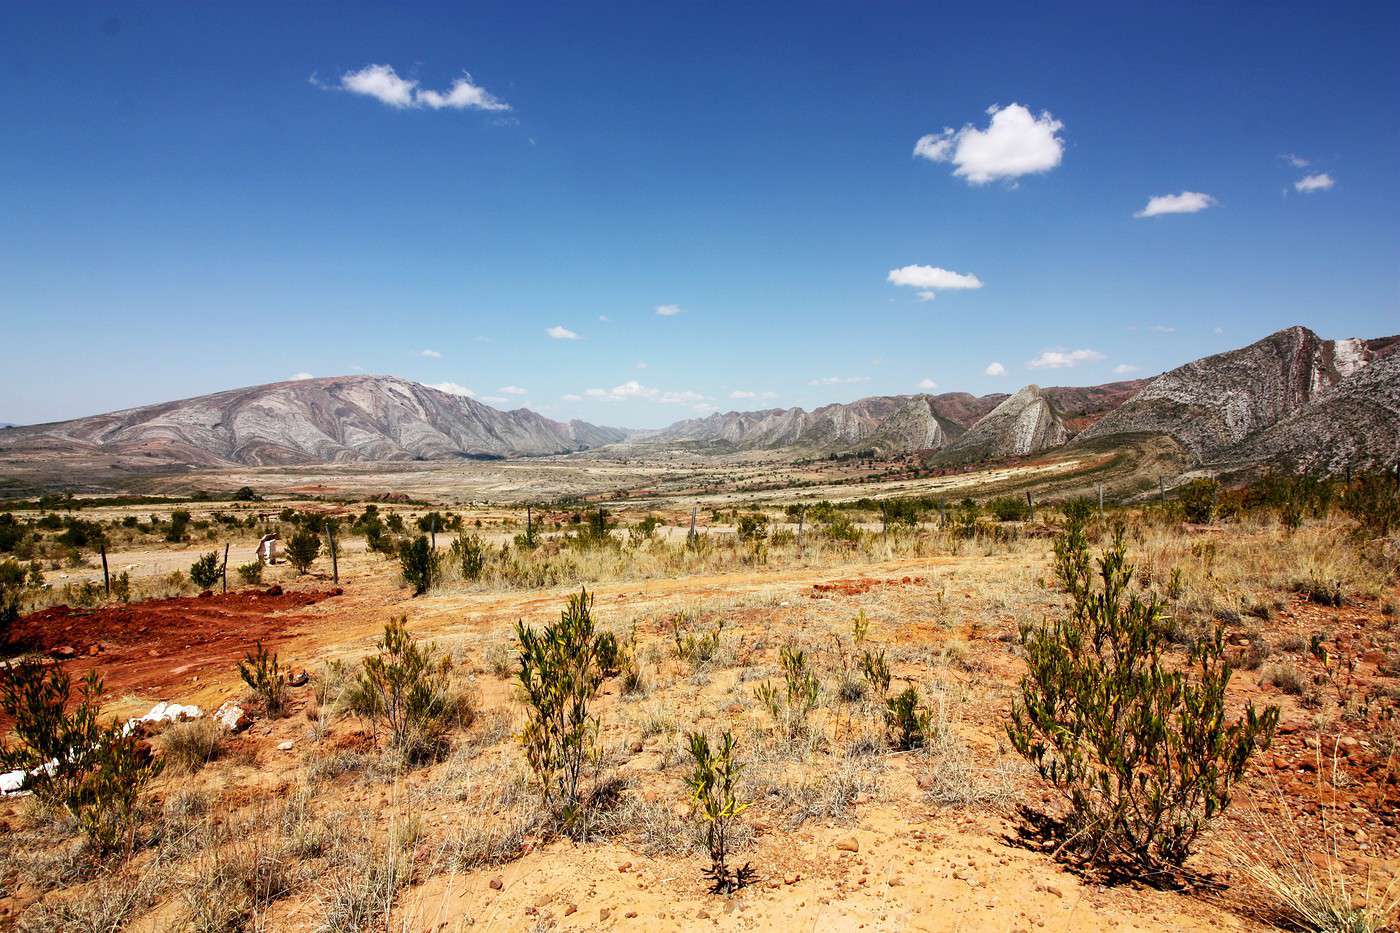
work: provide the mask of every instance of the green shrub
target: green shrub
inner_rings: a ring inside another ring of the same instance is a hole
[[[220,572],[219,558],[216,552],[211,551],[203,555],[192,564],[189,571],[189,576],[192,583],[201,590],[212,588],[218,581],[220,577]]]
[[[597,694],[603,676],[597,662],[597,645],[591,613],[592,599],[585,590],[570,596],[558,623],[535,629],[518,622],[519,669],[517,674],[528,717],[521,739],[547,809],[568,832],[586,832],[586,803],[581,786],[586,765],[593,759],[598,727],[597,719],[590,715],[589,706]]]
[[[1400,526],[1400,484],[1395,476],[1383,471],[1374,471],[1357,476],[1346,490],[1342,498],[1342,509],[1359,522],[1361,527],[1370,537],[1386,537],[1394,527]]]
[[[740,516],[737,520],[736,531],[739,540],[748,543],[758,543],[768,539],[768,521],[767,516],[761,513],[749,513]]]
[[[185,538],[191,518],[190,512],[183,510],[174,510],[171,516],[169,525],[166,531],[165,538],[166,542],[177,543],[182,542]]]
[[[689,663],[693,667],[699,667],[709,662],[717,653],[724,626],[724,620],[718,620],[712,628],[702,629],[699,618],[690,612],[681,612],[672,618],[672,633],[676,657]]]
[[[61,667],[27,659],[0,669],[0,709],[13,720],[17,745],[0,744],[0,765],[27,772],[24,784],[41,802],[64,809],[74,818],[93,847],[100,852],[132,847],[141,794],[162,768],[135,734],[127,734],[115,719],[107,727],[98,723],[103,682],[94,670],[81,681],[76,704],[71,704],[71,680]]]
[[[320,554],[321,546],[320,536],[314,531],[308,528],[300,527],[292,536],[286,548],[286,555],[288,562],[292,564],[299,575],[307,572]]]
[[[927,740],[930,729],[931,715],[927,709],[920,706],[918,690],[911,685],[894,696],[886,699],[885,715],[887,732],[896,748],[902,751],[923,747]]]
[[[1209,524],[1213,521],[1220,490],[1219,483],[1212,479],[1198,479],[1185,484],[1179,492],[1179,498],[1187,521],[1196,524]]]
[[[278,661],[277,655],[268,653],[259,639],[254,651],[245,654],[245,658],[238,665],[240,676],[247,686],[252,689],[269,717],[280,716],[285,709],[287,697],[286,679]]]
[[[378,644],[379,654],[364,659],[356,693],[361,700],[358,712],[367,717],[376,729],[381,722],[386,728],[391,746],[409,761],[426,760],[442,750],[444,737],[454,721],[460,723],[470,711],[463,697],[454,697],[450,689],[451,659],[439,653],[434,643],[420,644],[407,632],[405,616],[389,621]]]
[[[0,646],[6,642],[9,629],[19,618],[22,607],[27,574],[25,568],[16,561],[7,559],[0,562]]]
[[[877,652],[867,648],[862,655],[862,673],[872,689],[883,699],[888,693],[891,680],[891,675],[886,660],[885,652],[883,648]]]
[[[452,543],[451,551],[465,581],[474,581],[479,579],[486,565],[487,553],[486,546],[479,535],[460,533]]]
[[[237,568],[237,573],[241,581],[247,585],[256,585],[262,583],[263,572],[264,566],[260,560],[255,560],[249,563],[241,565]]]
[[[780,650],[780,661],[784,674],[785,692],[781,695],[767,681],[756,688],[756,697],[768,711],[775,722],[784,727],[789,735],[794,736],[805,734],[807,729],[807,717],[817,705],[820,689],[816,675],[808,666],[804,652],[792,646],[783,646]]]
[[[1003,496],[992,499],[988,504],[988,510],[998,522],[1023,521],[1029,517],[1030,508],[1027,502],[1022,498],[1014,496]]]
[[[398,555],[403,580],[412,587],[414,596],[422,595],[432,587],[438,577],[439,555],[432,549],[428,538],[424,534],[399,544]]]
[[[712,750],[707,736],[701,733],[690,733],[688,743],[693,767],[686,779],[697,814],[706,826],[706,843],[712,864],[705,874],[712,879],[714,892],[728,894],[743,886],[750,876],[750,867],[747,863],[735,872],[727,864],[730,853],[730,835],[736,822],[750,804],[739,799],[736,788],[740,767],[734,759],[735,741],[731,732],[725,731],[717,748]]]
[[[1225,692],[1232,670],[1223,660],[1223,634],[1220,628],[1190,644],[1186,666],[1167,666],[1168,631],[1158,603],[1129,590],[1134,570],[1127,562],[1121,525],[1097,564],[1101,583],[1095,588],[1081,523],[1074,523],[1055,547],[1061,585],[1070,593],[1074,608],[1065,616],[1021,629],[1028,667],[1006,729],[1012,745],[1059,791],[1066,804],[1066,846],[1093,866],[1125,866],[1142,875],[1180,868],[1205,824],[1229,805],[1231,787],[1243,774],[1251,754],[1268,746],[1278,719],[1277,706],[1258,712],[1249,704],[1242,721],[1225,721]]]

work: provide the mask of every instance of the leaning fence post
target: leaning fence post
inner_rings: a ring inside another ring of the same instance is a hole
[[[338,550],[335,542],[334,535],[333,524],[328,520],[326,523],[326,529],[333,568],[333,581],[338,585]]]
[[[1165,491],[1163,478],[1159,474],[1158,478],[1159,486],[1159,500],[1164,503],[1165,501]]]
[[[687,543],[693,545],[697,536],[697,520],[698,506],[693,506],[692,511],[689,530],[687,537]]]
[[[1101,520],[1103,519],[1104,505],[1104,489],[1103,484],[1099,484],[1098,489],[1098,506],[1099,516]]]
[[[1025,494],[1029,513],[1029,522],[1035,522],[1034,502],[1032,494],[1028,489]]]
[[[222,582],[222,592],[227,594],[227,570],[230,545],[226,541],[224,556],[221,570]]]
[[[110,598],[111,593],[110,584],[110,580],[107,557],[105,549],[105,542],[101,542],[99,545],[103,570],[105,595]]]

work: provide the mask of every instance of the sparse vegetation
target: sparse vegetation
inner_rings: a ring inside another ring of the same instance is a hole
[[[705,827],[706,842],[711,862],[707,874],[711,879],[715,893],[731,894],[746,882],[750,873],[748,863],[736,870],[731,869],[729,862],[733,824],[750,805],[737,797],[736,785],[739,769],[734,754],[736,744],[731,731],[722,733],[718,746],[712,749],[708,737],[701,733],[690,733],[688,743],[693,768],[686,779],[696,812]]]
[[[238,666],[240,677],[252,691],[269,717],[279,717],[285,710],[287,699],[285,671],[280,667],[277,654],[268,652],[259,639],[253,651],[247,653]]]

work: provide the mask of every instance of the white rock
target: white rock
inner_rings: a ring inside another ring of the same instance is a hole
[[[241,707],[231,701],[227,701],[218,708],[213,715],[213,719],[230,732],[237,733],[248,727],[251,723],[251,719]]]

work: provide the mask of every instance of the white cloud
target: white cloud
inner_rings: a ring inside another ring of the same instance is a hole
[[[937,388],[938,384],[930,378],[924,378],[917,384],[919,389],[926,390],[932,390]]]
[[[1218,203],[1213,197],[1203,193],[1186,191],[1178,194],[1154,196],[1150,198],[1145,208],[1133,214],[1137,218],[1146,218],[1169,214],[1183,214],[1199,212]]]
[[[1295,168],[1303,168],[1308,167],[1311,163],[1309,159],[1301,157],[1292,153],[1281,154],[1280,158]]]
[[[371,97],[399,110],[426,107],[433,109],[475,109],[491,111],[509,110],[509,106],[472,82],[470,75],[465,74],[454,82],[445,93],[429,89],[419,89],[418,81],[400,77],[392,66],[385,64],[371,64],[357,71],[346,72],[340,78],[340,88],[349,92]]]
[[[856,384],[870,381],[870,376],[850,376],[846,377],[834,376],[828,377],[815,378],[808,381],[808,386],[818,386],[848,384]]]
[[[442,357],[442,353],[438,351],[430,349],[425,349],[420,351],[419,355],[426,358],[439,359]]]
[[[1112,371],[1116,374],[1121,375],[1125,375],[1133,373],[1139,370],[1139,366],[1123,363],[1115,366]]]
[[[510,400],[504,396],[494,395],[488,395],[486,396],[482,396],[480,400],[492,404],[502,404],[506,403]]]
[[[519,386],[511,385],[498,388],[497,392],[504,395],[519,396],[528,394],[528,390]]]
[[[1217,326],[1213,329],[1213,333],[1217,335],[1222,335],[1224,332],[1223,327]]]
[[[561,396],[561,400],[568,402],[577,402],[582,401],[582,396],[574,393],[568,393]]]
[[[655,307],[655,314],[659,316],[667,317],[679,315],[683,313],[683,309],[679,306],[674,304],[664,304]]]
[[[546,329],[546,333],[550,338],[558,340],[577,340],[581,339],[577,333],[560,325],[555,325]]]
[[[438,390],[448,394],[467,397],[476,397],[476,393],[471,389],[454,382],[444,382],[425,384],[430,388]]]
[[[775,398],[778,393],[771,391],[765,391],[761,392],[746,390],[736,390],[729,392],[729,398],[734,399],[768,399]]]
[[[718,410],[716,405],[706,402],[702,402],[692,406],[692,410],[698,413],[703,414],[710,413]]]
[[[969,183],[979,185],[998,179],[1014,179],[1023,175],[1047,172],[1061,163],[1065,141],[1057,135],[1064,125],[1045,110],[1038,117],[1022,104],[1014,103],[1004,108],[993,105],[986,112],[992,117],[986,130],[968,124],[958,131],[946,127],[941,133],[925,135],[917,141],[913,156],[936,162],[952,162],[955,166],[954,175],[966,178]]]
[[[906,286],[920,289],[917,296],[920,301],[932,301],[936,296],[936,291],[952,289],[958,290],[979,289],[984,285],[976,275],[960,273],[933,266],[923,265],[909,265],[891,270],[887,273],[887,281],[897,286]]]
[[[1104,354],[1090,349],[1080,349],[1071,351],[1051,350],[1043,351],[1040,355],[1026,364],[1031,368],[1048,368],[1053,369],[1073,367],[1084,362],[1095,362],[1105,359]]]
[[[288,381],[302,381],[315,378],[311,373],[305,372],[298,372],[288,377]]]
[[[598,321],[605,323],[611,323],[611,318],[607,315],[601,313],[598,317]]]
[[[665,404],[690,404],[706,401],[708,397],[693,390],[669,391],[643,385],[634,379],[610,388],[591,388],[584,391],[583,396],[604,401],[616,402],[636,399]]]
[[[1155,324],[1148,327],[1151,331],[1162,334],[1168,334],[1173,333],[1177,330],[1175,326]]]
[[[1335,183],[1329,174],[1325,173],[1307,175],[1293,184],[1296,191],[1307,193],[1331,189]]]
[[[1005,375],[1006,369],[1002,363],[994,361],[985,368],[984,373],[989,376],[1000,376]]]

